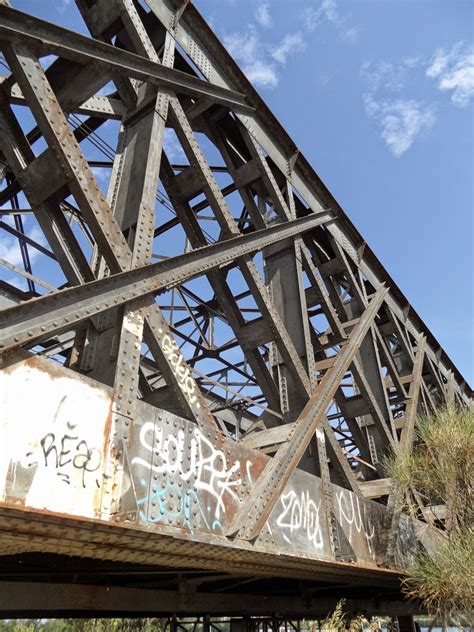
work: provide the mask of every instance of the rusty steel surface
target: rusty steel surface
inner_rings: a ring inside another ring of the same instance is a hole
[[[426,522],[427,508],[418,496],[419,513],[409,517],[396,511],[396,493],[385,469],[385,457],[413,443],[418,414],[447,406],[471,406],[473,391],[191,2],[176,0],[76,0],[76,6],[91,36],[80,35],[16,10],[13,2],[0,0],[0,48],[8,74],[0,78],[0,216],[0,228],[12,251],[17,244],[22,260],[1,260],[0,293],[0,581],[25,581],[37,576],[62,583],[61,564],[83,566],[82,574],[66,573],[68,581],[87,583],[91,573],[105,585],[123,570],[132,582],[142,573],[164,574],[179,591],[198,592],[203,573],[209,573],[208,593],[233,590],[233,580],[249,581],[260,595],[295,590],[303,600],[321,589],[399,590],[399,579],[419,546],[433,553],[443,521],[443,506],[436,523]],[[277,578],[292,579],[282,587]]]
[[[166,535],[226,547],[229,543],[224,532],[241,505],[249,497],[269,458],[255,450],[240,446],[218,431],[203,431],[191,422],[141,402],[130,427],[128,444],[123,446],[123,465],[111,474],[106,465],[113,453],[116,430],[112,422],[112,390],[38,357],[11,364],[0,373],[2,412],[0,440],[4,450],[0,475],[0,500],[2,508],[36,509],[45,514],[95,519],[125,528],[133,526],[150,535]],[[283,555],[309,561],[333,559],[329,536],[322,513],[320,479],[297,469],[286,485],[262,532],[249,548],[245,541],[233,540],[232,551],[221,555],[239,558],[239,549],[246,553]],[[382,508],[375,503],[363,500],[348,490],[333,486],[334,511],[352,553],[348,556],[364,569],[377,568],[386,554],[376,532],[383,517]],[[64,552],[75,553],[75,545],[65,545]],[[34,536],[34,523],[32,519],[32,533],[23,529],[26,536]],[[17,418],[22,420],[22,432],[18,433]],[[103,499],[112,493],[112,504]],[[30,545],[36,550],[33,537]]]

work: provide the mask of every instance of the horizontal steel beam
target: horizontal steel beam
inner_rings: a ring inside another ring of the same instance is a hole
[[[0,612],[2,616],[18,614],[29,616],[57,613],[58,615],[86,613],[91,616],[107,613],[125,613],[137,615],[177,614],[186,615],[196,614],[245,615],[261,616],[274,614],[299,617],[324,617],[336,608],[338,596],[311,596],[311,593],[301,596],[241,593],[188,592],[125,587],[31,582],[0,582]],[[370,597],[349,599],[344,605],[348,612],[365,612],[370,615],[378,614],[387,616],[416,614],[421,612],[418,604],[400,599],[394,600],[383,599],[372,593]]]
[[[111,72],[117,72],[126,76],[160,85],[176,92],[198,97],[205,97],[216,103],[220,103],[238,112],[251,113],[255,110],[247,104],[244,95],[215,85],[192,76],[184,72],[169,68],[140,56],[52,24],[7,6],[0,4],[0,43],[25,44],[33,47],[38,54],[54,53],[60,56],[80,63],[97,62],[109,68]]]
[[[242,256],[256,252],[278,241],[290,238],[312,229],[331,220],[330,212],[323,212],[267,228],[210,245],[170,259],[117,274],[79,286],[62,290],[21,304],[0,312],[0,349],[3,351],[29,343],[71,328],[90,317],[137,298],[159,293],[204,273],[209,270],[227,265]]]
[[[71,111],[91,116],[95,116],[99,118],[120,120],[123,116],[125,112],[122,102],[119,99],[107,96],[96,95],[86,99],[83,103],[72,108]],[[25,98],[18,84],[14,84],[11,88],[5,87],[5,90],[11,103],[17,105],[28,106],[28,102]],[[6,84],[6,77],[0,77],[0,84]]]

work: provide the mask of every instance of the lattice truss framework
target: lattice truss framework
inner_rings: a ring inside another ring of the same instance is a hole
[[[446,404],[468,404],[471,390],[335,201],[192,5],[175,0],[75,0],[93,40],[16,11],[4,0],[0,2],[0,42],[7,72],[0,89],[1,227],[8,243],[20,245],[12,261],[3,260],[0,348],[4,352],[20,347],[51,359],[114,388],[114,412],[125,430],[138,398],[190,420],[204,428],[218,428],[237,442],[274,456],[257,482],[253,495],[236,515],[228,532],[255,538],[295,467],[320,475],[330,512],[331,481],[371,498],[388,496],[382,460],[389,450],[412,443],[416,413]],[[20,290],[10,280],[15,275],[23,277],[28,289]]]

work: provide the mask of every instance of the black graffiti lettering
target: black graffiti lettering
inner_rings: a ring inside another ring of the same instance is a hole
[[[38,461],[34,460],[32,462],[30,458],[29,460],[30,460],[27,465],[28,468],[38,465]],[[27,454],[26,452],[26,457],[34,457],[36,453],[32,452],[28,452]]]
[[[77,436],[65,434],[57,438],[54,433],[47,433],[40,441],[45,467],[53,467],[58,470],[67,466],[71,466],[76,470],[81,470],[82,487],[86,488],[86,473],[95,472],[101,467],[102,457],[100,450],[94,447],[89,447],[86,441],[81,439]],[[65,483],[70,484],[70,474],[58,471],[57,474]],[[68,423],[68,429],[73,430],[75,427]],[[34,454],[30,452],[26,456],[30,457]],[[100,485],[96,481],[97,486],[100,487]]]
[[[73,466],[77,469],[82,469],[82,484],[85,489],[85,472],[93,472],[98,470],[101,464],[101,452],[96,448],[89,448],[86,441],[82,440],[77,444],[76,449],[78,453],[73,460]],[[83,452],[78,452],[82,448]]]
[[[75,441],[79,438],[77,436],[63,435],[60,442],[61,448],[59,455],[58,463],[59,467],[63,467],[72,461],[72,457],[68,458],[66,457],[71,454],[71,450],[66,448],[66,442],[71,441]]]
[[[61,480],[67,484],[70,484],[70,479],[68,474],[61,472],[57,472],[57,476],[61,478]]]
[[[58,466],[58,452],[57,448],[55,444],[55,435],[52,433],[47,433],[40,441],[43,452],[43,455],[46,468],[48,465],[48,459],[50,454],[54,451],[54,462],[56,469]]]

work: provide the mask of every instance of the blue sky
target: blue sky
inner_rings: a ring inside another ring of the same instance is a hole
[[[473,347],[474,338],[473,287],[473,131],[474,61],[473,38],[474,6],[473,2],[423,0],[398,1],[290,0],[257,1],[203,0],[195,3],[236,58],[286,129],[317,171],[407,297],[470,383],[474,384]]]
[[[473,183],[473,114],[474,78],[473,43],[474,3],[455,0],[345,0],[195,0],[196,4],[276,115],[317,171],[407,297],[470,383],[474,384],[473,341]],[[72,0],[13,0],[12,6],[77,30],[86,32]]]

